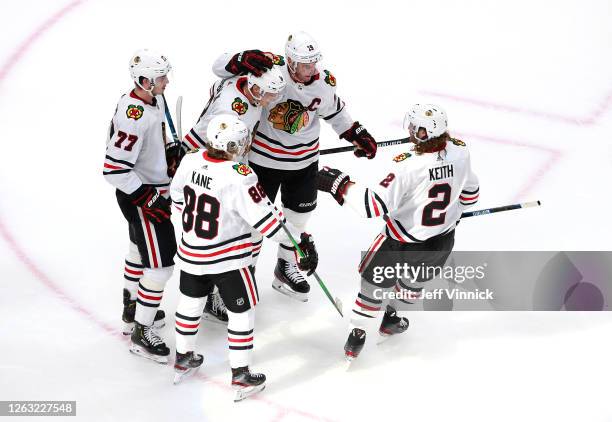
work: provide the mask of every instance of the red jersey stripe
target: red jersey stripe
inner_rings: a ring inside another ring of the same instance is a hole
[[[231,252],[237,250],[248,248],[252,246],[251,242],[243,244],[237,245],[227,248],[214,252],[206,254],[202,253],[193,253],[188,251],[183,248],[183,245],[179,246],[180,251],[186,255],[198,258],[205,258],[212,257]]]
[[[319,148],[319,144],[318,142],[312,147],[304,150],[296,151],[287,151],[276,148],[271,147],[256,139],[253,142],[253,144],[260,146],[270,151],[278,154],[282,154],[296,156],[303,155]]]

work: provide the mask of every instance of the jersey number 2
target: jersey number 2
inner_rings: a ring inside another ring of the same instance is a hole
[[[185,207],[182,216],[183,231],[188,232],[194,229],[197,238],[212,239],[218,235],[218,219],[220,211],[220,204],[217,199],[204,193],[200,195],[196,198],[196,193],[190,186],[184,186]],[[206,223],[206,228],[203,224]]]
[[[429,190],[428,195],[429,198],[435,198],[437,199],[431,202],[423,208],[422,223],[423,226],[437,226],[445,223],[446,212],[442,212],[435,217],[434,216],[434,211],[444,211],[449,204],[451,195],[451,187],[447,182],[442,184],[436,184]],[[441,199],[438,198],[442,195]]]

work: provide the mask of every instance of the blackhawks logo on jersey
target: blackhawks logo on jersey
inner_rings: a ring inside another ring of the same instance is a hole
[[[252,173],[252,171],[248,165],[242,163],[238,163],[232,166],[234,170],[236,170],[237,173],[241,175],[246,176]]]
[[[126,115],[128,119],[132,119],[137,120],[141,118],[145,109],[141,106],[137,106],[133,104],[130,104],[127,109],[126,111]]]
[[[451,141],[454,145],[459,146],[466,146],[466,143],[461,140],[453,138],[451,138]]]
[[[285,131],[291,134],[293,134],[309,124],[309,117],[307,108],[298,101],[289,99],[286,101],[278,104],[269,112],[268,121],[272,123],[274,128]]]
[[[284,57],[280,55],[271,54],[271,58],[274,65],[283,66],[285,63]]]
[[[336,79],[328,70],[324,70],[325,75],[326,75],[324,80],[327,83],[331,86],[336,86]]]
[[[242,115],[246,113],[248,109],[248,104],[242,100],[238,97],[236,97],[232,103],[231,106],[232,110],[240,115]]]
[[[406,153],[402,153],[393,158],[394,163],[395,162],[399,162],[403,161],[408,158],[412,156],[412,154],[405,152]]]

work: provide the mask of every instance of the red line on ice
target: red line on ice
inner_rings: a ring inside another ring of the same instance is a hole
[[[420,94],[432,96],[449,100],[470,104],[474,106],[486,108],[511,113],[515,113],[548,120],[553,121],[576,125],[594,125],[604,113],[609,109],[612,104],[612,90],[605,96],[594,109],[588,112],[586,117],[576,116],[571,116],[524,108],[516,106],[501,104],[483,100],[432,91],[422,90]]]
[[[561,151],[548,147],[530,144],[515,140],[506,139],[483,135],[461,132],[453,132],[454,134],[467,140],[476,138],[489,142],[533,149],[549,155],[547,161],[542,165],[536,168],[535,172],[525,181],[513,198],[517,201],[522,201],[526,200],[525,196],[533,192],[533,188],[540,180],[544,178],[551,169],[559,162],[563,155]]]

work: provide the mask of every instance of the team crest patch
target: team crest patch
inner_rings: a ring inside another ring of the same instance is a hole
[[[453,138],[451,138],[451,141],[454,145],[459,146],[466,146],[466,143],[461,140]]]
[[[272,123],[274,128],[293,134],[297,132],[308,125],[309,121],[308,109],[298,101],[289,99],[286,101],[278,104],[269,112],[268,121]]]
[[[142,106],[137,106],[133,104],[130,104],[126,110],[126,114],[127,118],[136,120],[140,119],[143,115],[144,109]]]
[[[408,158],[412,156],[412,154],[405,152],[406,153],[402,153],[393,158],[394,163],[395,162],[399,162],[403,161]]]
[[[252,171],[248,165],[242,163],[238,163],[232,166],[234,170],[236,170],[237,173],[241,175],[246,176],[252,173]]]
[[[241,115],[245,114],[248,109],[248,104],[240,99],[239,97],[236,97],[232,103],[231,106],[232,110],[240,115]]]
[[[328,70],[324,70],[325,75],[326,75],[324,80],[327,83],[331,86],[336,86],[336,79]]]
[[[272,54],[272,56],[271,58],[274,65],[283,66],[285,63],[284,57],[280,55],[278,55]]]

